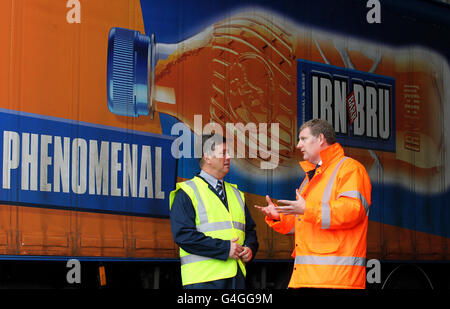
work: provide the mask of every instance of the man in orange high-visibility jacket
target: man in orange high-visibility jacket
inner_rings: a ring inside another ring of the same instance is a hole
[[[371,201],[371,184],[366,170],[358,161],[344,156],[343,148],[337,143],[333,127],[327,121],[314,119],[303,124],[300,130],[297,148],[302,152],[304,161],[299,163],[307,175],[296,193],[297,197],[296,201],[280,200],[276,206],[267,195],[268,206],[264,207],[254,205],[266,215],[266,222],[275,230],[283,234],[295,234],[295,248],[293,253],[295,260],[293,273],[289,284],[290,288],[308,287],[361,289],[365,288],[366,247],[367,243],[366,239],[368,222],[368,212]]]

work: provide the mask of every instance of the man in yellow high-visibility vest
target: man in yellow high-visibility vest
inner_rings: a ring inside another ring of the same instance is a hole
[[[230,165],[230,157],[227,153],[225,140],[222,136],[210,134],[202,137],[202,149],[207,148],[199,162],[201,170],[193,179],[176,184],[176,189],[170,193],[170,216],[172,232],[175,242],[180,248],[181,274],[183,287],[189,289],[193,288],[204,289],[210,288],[215,289],[245,289],[246,264],[252,260],[256,253],[258,246],[254,222],[246,206],[244,194],[234,185],[222,180],[229,171]],[[212,147],[205,147],[206,143]]]

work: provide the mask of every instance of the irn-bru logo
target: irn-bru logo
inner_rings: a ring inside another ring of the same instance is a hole
[[[345,146],[395,152],[395,82],[393,78],[350,69],[347,69],[325,64],[302,60],[298,60],[298,121],[299,125],[312,118],[318,118],[326,120],[334,126],[337,136],[338,142]]]

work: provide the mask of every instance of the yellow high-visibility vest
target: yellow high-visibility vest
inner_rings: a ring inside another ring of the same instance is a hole
[[[217,195],[209,189],[208,185],[205,181],[198,177],[194,177],[193,179],[176,184],[176,188],[170,194],[170,208],[171,208],[177,191],[181,189],[190,197],[196,214],[195,222],[197,230],[211,237],[225,240],[229,240],[239,237],[238,243],[242,246],[245,240],[245,198],[243,193],[237,189],[236,185],[228,183],[224,181],[224,189],[226,193],[228,204],[228,210]],[[229,258],[225,261],[197,255],[191,254],[180,248],[180,255],[182,284],[185,285],[211,281],[234,277],[237,273],[237,266],[238,264],[245,277],[246,274],[245,266],[241,260],[237,261],[233,258]]]

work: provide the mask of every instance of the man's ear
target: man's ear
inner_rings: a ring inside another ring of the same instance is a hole
[[[203,155],[203,160],[204,164],[208,164],[207,163],[209,164],[211,157],[205,152]]]
[[[324,146],[326,145],[326,141],[325,137],[323,133],[320,133],[318,137],[319,139],[320,146]]]

